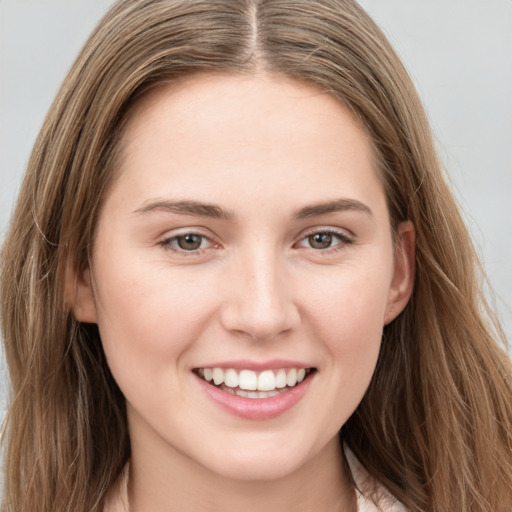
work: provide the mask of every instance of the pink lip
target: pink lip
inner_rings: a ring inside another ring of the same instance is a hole
[[[262,371],[271,369],[304,368],[310,368],[311,366],[300,362],[281,359],[276,359],[263,362],[256,362],[252,360],[240,360],[224,361],[218,363],[208,364],[199,368],[218,368],[227,369],[231,368],[236,369],[247,369],[255,371]]]
[[[209,398],[218,405],[230,413],[241,418],[251,420],[266,420],[274,418],[284,413],[293,407],[305,394],[308,389],[314,374],[310,374],[304,381],[289,390],[270,398],[255,399],[251,399],[231,394],[220,389],[208,383],[198,376],[196,376],[198,383]],[[281,369],[284,366],[276,366]]]

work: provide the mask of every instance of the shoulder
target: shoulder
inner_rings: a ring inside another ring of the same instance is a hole
[[[356,487],[357,508],[358,512],[407,512],[405,506],[393,497],[385,488],[374,481],[347,445],[344,445],[344,450]],[[372,495],[376,497],[375,500],[368,497],[363,493],[364,489],[377,489]]]

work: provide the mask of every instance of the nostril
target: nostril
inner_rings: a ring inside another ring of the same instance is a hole
[[[248,337],[255,341],[265,341],[292,332],[300,323],[300,317],[297,309],[292,303],[282,304],[275,302],[271,304],[257,303],[250,303],[246,298],[239,302],[227,305],[221,315],[221,322],[223,326],[227,331]]]

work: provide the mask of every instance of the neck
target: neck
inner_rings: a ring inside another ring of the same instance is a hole
[[[159,450],[153,453],[148,446],[138,448],[133,446],[128,489],[128,496],[131,512],[150,510],[154,512],[168,512],[178,510],[185,512],[213,511],[232,512],[243,510],[249,512],[268,510],[275,512],[323,512],[352,512],[356,510],[355,497],[344,459],[339,439],[335,437],[318,454],[296,470],[279,478],[254,480],[240,480],[215,473],[177,452],[169,453]]]

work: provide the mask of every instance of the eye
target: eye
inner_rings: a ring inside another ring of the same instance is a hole
[[[209,238],[204,235],[193,233],[184,233],[163,240],[160,244],[177,252],[196,252],[213,246],[214,244]]]
[[[334,250],[339,249],[348,244],[352,243],[352,240],[345,234],[337,231],[329,230],[323,230],[321,231],[317,231],[309,234],[298,243],[298,246],[310,248],[319,251],[325,251],[330,249]]]

